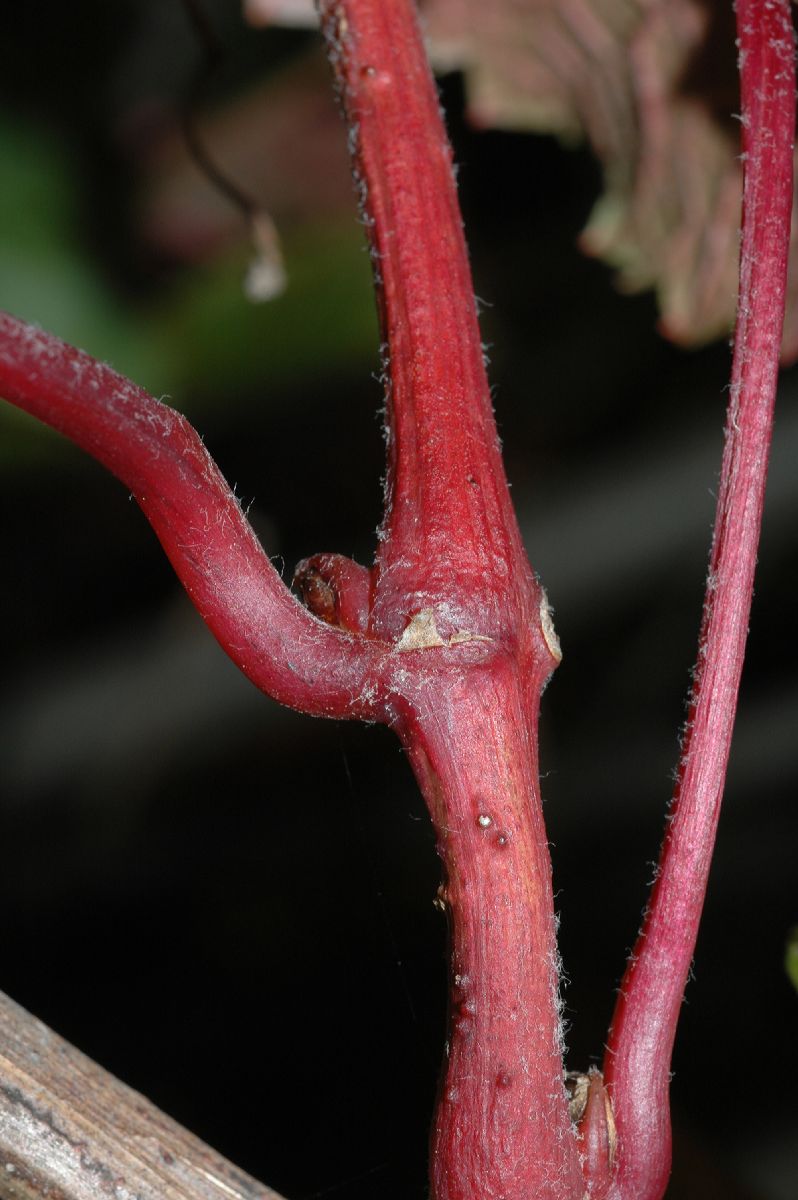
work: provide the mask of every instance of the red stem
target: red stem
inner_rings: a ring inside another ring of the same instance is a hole
[[[494,634],[506,627],[506,590],[526,587],[530,576],[507,489],[485,370],[474,295],[453,175],[451,151],[441,119],[439,103],[409,0],[326,0],[321,4],[322,20],[350,132],[356,178],[372,252],[383,330],[387,396],[388,473],[385,516],[377,562],[377,592],[372,614],[372,629],[386,639],[401,636],[411,610],[435,607],[440,632],[444,637],[480,622],[480,633]],[[523,564],[520,580],[506,573],[508,563]]]
[[[794,35],[788,0],[736,0],[740,54],[744,166],[743,225],[738,313],[721,483],[694,682],[678,780],[655,884],[641,931],[622,984],[607,1048],[605,1078],[613,1101],[619,1141],[617,1176],[611,1195],[618,1200],[657,1200],[665,1190],[670,1166],[669,1076],[675,1029],[698,930],[722,796],[746,640],[763,503],[782,330],[792,196],[795,106]]]
[[[282,703],[318,715],[380,718],[373,679],[388,647],[334,628],[312,617],[285,586],[260,545],[239,504],[193,428],[184,417],[109,368],[48,334],[0,311],[0,395],[60,431],[100,461],[128,487],[150,521],[189,596],[227,653],[256,685]]]
[[[556,950],[550,866],[538,784],[536,707],[529,707],[514,655],[492,655],[483,666],[427,679],[400,731],[432,816],[446,876],[438,897],[449,913],[451,944],[450,1025],[446,1065],[433,1132],[431,1171],[432,1195],[438,1200],[580,1198],[585,1190],[563,1090],[562,1036],[558,1013],[559,962]]]
[[[677,796],[648,915],[622,989],[610,1038],[606,1073],[616,1121],[598,1072],[585,1078],[586,1102],[576,1137],[564,1088],[551,873],[537,778],[537,715],[540,690],[559,657],[543,594],[524,555],[498,448],[448,147],[410,0],[322,0],[324,28],[350,130],[356,170],[375,263],[387,362],[389,469],[385,519],[373,574],[331,554],[302,563],[298,578],[318,619],[300,607],[278,578],[203,445],[184,419],[109,369],[37,330],[0,314],[0,392],[62,431],[104,463],[133,490],[197,607],[234,660],[265,691],[305,712],[388,721],[397,728],[428,802],[446,875],[440,898],[449,910],[453,958],[449,1053],[433,1135],[432,1200],[582,1200],[658,1200],[669,1169],[668,1074],[675,1024],[700,914],[726,762],[749,609],[780,336],[792,172],[792,35],[786,0],[740,0],[746,170],[741,295],[722,486],[693,700]]]
[[[585,1189],[562,1074],[557,958],[550,863],[537,782],[537,715],[540,690],[560,657],[543,596],[524,555],[500,459],[446,137],[412,6],[407,0],[344,0],[323,5],[325,28],[351,130],[365,213],[372,239],[390,372],[388,396],[389,482],[380,550],[372,576],[334,555],[317,556],[302,565],[298,577],[319,620],[303,611],[283,587],[198,438],[182,418],[103,366],[6,316],[0,323],[0,392],[67,434],[115,472],[134,492],[198,607],[228,652],[264,690],[306,711],[389,721],[396,727],[424,790],[437,831],[452,933],[452,1022],[448,1061],[433,1143],[432,1178],[434,1200],[577,1200]]]
[[[321,6],[323,25],[349,129],[362,208],[372,247],[389,378],[386,417],[389,451],[386,512],[375,570],[369,629],[398,646],[392,670],[385,673],[389,707],[431,811],[446,877],[439,897],[448,909],[452,944],[451,1019],[447,1061],[433,1136],[431,1177],[434,1200],[547,1200],[582,1197],[584,1185],[563,1084],[556,942],[550,864],[537,779],[537,717],[540,690],[559,657],[543,596],[524,555],[499,452],[448,145],[412,5],[405,0],[325,0]]]

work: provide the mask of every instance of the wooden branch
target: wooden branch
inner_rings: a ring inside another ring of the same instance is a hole
[[[276,1192],[256,1182],[64,1040],[0,992],[0,1200],[144,1200],[283,1200]]]

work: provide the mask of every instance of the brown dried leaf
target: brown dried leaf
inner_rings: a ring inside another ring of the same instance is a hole
[[[254,27],[263,27],[273,24],[302,27],[312,27],[318,23],[317,13],[313,0],[243,0],[243,9],[244,19]]]
[[[656,288],[663,332],[675,341],[694,345],[728,333],[733,325],[736,301],[742,175],[739,130],[733,116],[739,105],[732,7],[722,0],[422,0],[423,19],[433,61],[439,69],[465,71],[469,116],[479,126],[537,130],[574,142],[585,138],[603,167],[605,189],[581,238],[583,249],[616,267],[620,287],[631,292]],[[798,359],[798,255],[791,254],[782,359]],[[291,20],[311,16],[311,0],[246,0],[249,19],[279,19],[278,10],[290,7]]]
[[[737,107],[736,57],[731,7],[698,0],[464,0],[427,0],[425,15],[434,57],[449,67],[461,66],[466,74],[470,117],[479,125],[537,129],[571,140],[585,137],[603,166],[605,187],[581,240],[584,248],[618,268],[620,285],[629,291],[657,288],[664,333],[680,343],[695,344],[728,332],[733,324],[737,286],[738,237],[742,175],[739,157],[739,132],[730,116]],[[798,356],[798,271],[791,267],[783,352],[785,360]]]

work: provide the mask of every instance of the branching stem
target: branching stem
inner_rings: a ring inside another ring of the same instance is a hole
[[[379,717],[370,680],[387,647],[326,625],[309,614],[288,590],[258,542],[237,501],[194,429],[184,417],[105,365],[53,336],[0,312],[0,395],[62,432],[111,470],[129,489],[149,519],[188,594],[227,653],[260,688],[287,705],[318,715]]]
[[[73,439],[123,480],[147,515],[194,603],[228,653],[258,686],[285,704],[320,715],[383,721],[397,730],[428,803],[445,872],[439,899],[449,915],[452,948],[450,1037],[433,1138],[431,1177],[435,1200],[660,1200],[670,1168],[668,1081],[675,1026],[695,940],[713,846],[741,670],[762,507],[782,321],[791,198],[795,90],[789,0],[739,0],[745,180],[740,299],[721,489],[693,695],[676,796],[649,909],[621,990],[608,1045],[604,1082],[597,1070],[579,1079],[582,1099],[575,1109],[564,1086],[551,871],[537,776],[537,715],[541,689],[560,658],[544,595],[525,557],[500,457],[446,135],[410,0],[321,0],[323,26],[350,136],[363,216],[370,238],[382,325],[389,457],[384,519],[375,565],[370,571],[334,554],[316,555],[299,565],[297,581],[308,606],[304,609],[280,580],[196,433],[182,417],[106,367],[38,330],[0,313],[0,393]]]
[[[322,21],[349,131],[362,210],[372,249],[384,341],[389,468],[385,515],[375,569],[369,631],[398,648],[385,697],[430,809],[446,878],[439,897],[449,914],[452,950],[449,1048],[433,1135],[431,1178],[434,1200],[549,1200],[581,1197],[584,1185],[563,1082],[555,930],[550,863],[537,780],[537,715],[541,687],[560,657],[543,595],[523,551],[500,456],[447,137],[411,3],[380,0],[323,0]]]

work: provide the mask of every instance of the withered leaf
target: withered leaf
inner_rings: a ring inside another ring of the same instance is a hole
[[[525,128],[556,134],[565,140],[586,139],[602,165],[605,186],[581,239],[584,249],[617,267],[620,287],[632,291],[653,287],[658,293],[662,332],[679,343],[696,344],[727,333],[733,324],[736,301],[742,175],[739,126],[733,115],[739,108],[733,16],[730,4],[688,0],[427,0],[424,11],[434,58],[465,71],[470,116],[479,126]],[[782,357],[789,362],[798,356],[798,267],[792,254]]]
[[[470,120],[482,127],[526,129],[555,134],[568,143],[586,140],[602,165],[605,186],[580,241],[584,249],[616,267],[619,285],[627,291],[657,289],[663,333],[681,344],[700,344],[731,331],[736,303],[742,178],[736,50],[732,7],[721,0],[422,0],[423,21],[433,63],[438,69],[464,71]],[[791,252],[782,360],[798,359],[798,256]],[[276,17],[286,0],[249,0],[250,9]],[[290,0],[292,21],[301,9],[309,19],[312,0]],[[794,218],[791,250],[795,248],[797,223]]]

